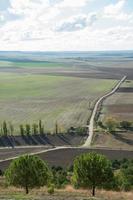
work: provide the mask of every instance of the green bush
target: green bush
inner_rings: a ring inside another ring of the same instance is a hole
[[[59,188],[63,188],[66,184],[68,184],[69,181],[67,176],[68,174],[67,170],[65,170],[61,167],[52,167],[53,178],[53,182],[55,186],[55,187],[59,189]]]
[[[54,194],[54,184],[51,184],[48,188],[47,192],[51,195]]]

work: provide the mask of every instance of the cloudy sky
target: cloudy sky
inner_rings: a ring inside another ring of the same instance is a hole
[[[26,50],[46,51],[91,50],[129,50],[133,49],[133,0],[0,0],[0,50]]]

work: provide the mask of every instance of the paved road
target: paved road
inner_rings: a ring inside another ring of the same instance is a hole
[[[108,97],[114,94],[120,86],[125,80],[127,78],[125,75],[117,84],[112,91],[103,96],[99,98],[94,107],[91,117],[88,129],[88,133],[89,135],[83,146],[84,147],[89,147],[91,144],[93,136],[94,124],[95,117],[99,106],[101,102],[107,98]]]

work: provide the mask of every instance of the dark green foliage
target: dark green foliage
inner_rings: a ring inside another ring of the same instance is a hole
[[[31,131],[31,129],[30,124],[26,124],[25,127],[25,129],[26,135],[30,135]]]
[[[113,160],[112,163],[112,168],[115,170],[119,169],[121,165],[121,162],[118,160]]]
[[[5,136],[9,135],[8,134],[8,130],[6,121],[4,121],[2,126],[3,130],[4,137]]]
[[[130,129],[132,125],[132,123],[128,121],[122,121],[121,123],[120,121],[120,126],[124,129]]]
[[[71,127],[66,131],[69,133],[79,135],[86,135],[87,131],[87,128],[85,127]]]
[[[48,188],[48,192],[50,195],[54,194],[54,184],[50,184],[50,186]]]
[[[42,122],[43,121],[39,120],[39,134],[44,134],[44,125],[43,127]]]
[[[112,166],[115,171],[114,172],[115,174],[112,186],[113,191],[114,190],[123,190],[127,191],[132,189],[133,187],[133,160],[124,159],[122,160],[118,160],[112,161]]]
[[[58,132],[58,123],[56,121],[55,128],[55,134],[58,134],[59,130]]]
[[[32,126],[32,132],[34,135],[38,133],[38,124],[34,123]]]
[[[105,125],[108,131],[111,133],[115,132],[117,125],[118,125],[116,120],[115,119],[110,117],[111,118],[107,118],[105,122]]]
[[[46,163],[36,156],[25,155],[18,158],[13,161],[12,162],[7,170],[6,169],[5,175],[7,182],[11,185],[13,185],[17,187],[24,187],[27,194],[29,192],[29,188],[39,187],[42,186],[47,185],[51,175],[50,171]]]
[[[3,174],[2,170],[0,168],[0,176],[4,175]]]
[[[85,135],[87,131],[87,128],[83,127],[77,127],[75,131],[76,131],[76,134],[81,135]]]
[[[52,167],[53,178],[53,182],[56,188],[61,188],[65,186],[69,181],[67,175],[67,170],[65,170],[61,167]]]
[[[104,128],[105,128],[104,123],[103,125],[102,121],[98,121],[97,124],[99,127]]]
[[[121,170],[127,182],[132,186],[133,186],[133,161],[128,161],[128,163],[127,167],[125,167],[123,166]]]
[[[14,126],[10,123],[9,122],[9,127],[10,135],[13,135],[14,131]]]
[[[22,124],[21,123],[19,127],[20,129],[20,134],[22,137],[25,133],[25,132],[24,128]]]
[[[99,154],[93,153],[93,152],[91,153],[83,154],[77,157],[74,162],[74,170],[73,181],[75,185],[75,182],[77,186],[87,187],[91,187],[92,189],[92,195],[95,196],[95,189],[97,186],[101,186],[101,184],[106,183],[111,181],[113,177],[113,174],[110,161],[104,156]]]

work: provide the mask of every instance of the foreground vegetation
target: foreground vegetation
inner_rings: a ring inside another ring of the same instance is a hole
[[[5,187],[5,191],[8,186],[10,191],[10,185],[13,185],[19,188],[24,188],[27,194],[29,193],[29,189],[38,188],[43,187],[41,186],[47,185],[47,192],[52,195],[58,189],[65,189],[68,185],[72,185],[78,189],[85,188],[89,191],[92,189],[92,195],[95,196],[95,189],[101,189],[117,191],[128,191],[133,189],[133,160],[124,159],[120,161],[119,160],[115,160],[111,163],[105,156],[98,154],[92,152],[92,153],[83,154],[77,157],[74,162],[74,166],[64,169],[61,167],[54,167],[50,168],[46,163],[39,158],[35,156],[27,156],[29,155],[22,156],[14,160],[4,174],[1,171],[1,175],[4,175],[3,182],[0,182],[0,187]],[[17,191],[22,189],[16,189]]]
[[[132,192],[121,192],[111,191],[101,190],[97,190],[97,196],[96,198],[92,198],[89,190],[78,189],[78,190],[70,186],[65,187],[67,188],[61,189],[56,189],[53,195],[48,194],[47,189],[43,187],[43,188],[33,190],[27,195],[24,194],[22,189],[18,189],[13,187],[9,187],[8,189],[0,187],[0,200],[131,200],[132,198]]]

